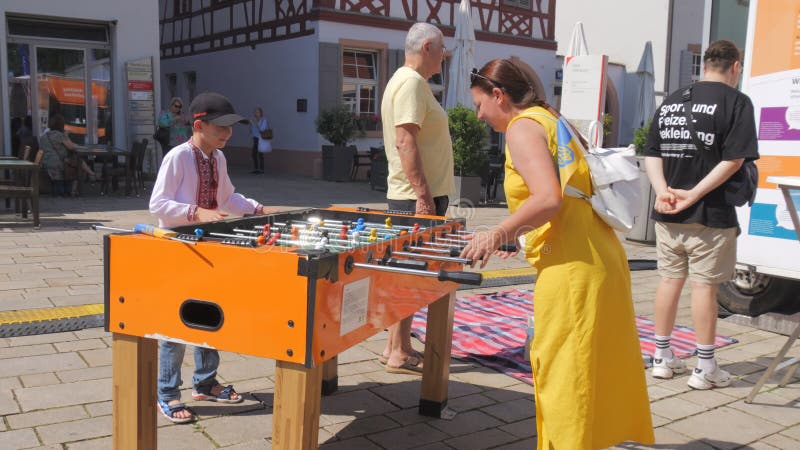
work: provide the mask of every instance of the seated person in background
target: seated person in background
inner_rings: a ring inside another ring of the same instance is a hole
[[[48,130],[41,136],[40,143],[43,152],[42,165],[47,172],[52,182],[53,194],[63,196],[67,195],[67,185],[71,185],[70,194],[74,197],[78,195],[78,180],[79,170],[94,179],[95,174],[78,155],[74,150],[79,146],[71,141],[64,131],[64,117],[60,114],[53,114],[48,123]]]

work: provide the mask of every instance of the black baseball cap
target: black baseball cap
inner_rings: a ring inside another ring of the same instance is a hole
[[[221,94],[210,92],[198,94],[193,100],[188,108],[193,121],[199,120],[222,126],[230,126],[238,122],[245,124],[250,123],[246,118],[235,113],[233,106],[227,98]]]

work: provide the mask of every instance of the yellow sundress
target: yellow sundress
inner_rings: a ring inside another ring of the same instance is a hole
[[[644,369],[635,323],[628,265],[625,253],[613,230],[598,217],[586,200],[564,196],[559,212],[552,220],[526,235],[525,256],[538,273],[534,289],[534,312],[535,334],[530,353],[534,383],[539,450],[599,449],[629,440],[651,445],[654,440]],[[554,116],[541,107],[532,107],[517,116],[511,122],[524,118],[535,120],[545,128],[551,152],[558,166],[562,190],[567,183],[588,194],[592,191],[588,167],[579,149],[557,145],[558,124]],[[511,214],[532,194],[516,169],[507,148],[504,189]]]

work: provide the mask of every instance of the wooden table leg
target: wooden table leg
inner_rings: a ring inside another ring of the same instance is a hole
[[[275,376],[275,394],[273,412],[273,425],[272,448],[276,450],[309,450],[317,448],[321,395],[322,367],[308,368],[301,364],[280,361],[276,361]]]
[[[441,417],[441,413],[447,405],[448,395],[448,387],[455,300],[454,292],[429,305],[426,330],[425,355],[419,409],[419,413],[426,416]]]
[[[324,362],[322,368],[322,395],[330,395],[338,390],[338,356]]]
[[[114,450],[156,450],[156,393],[158,341],[152,339],[130,336],[114,333],[112,337],[112,415],[113,423],[112,438]]]

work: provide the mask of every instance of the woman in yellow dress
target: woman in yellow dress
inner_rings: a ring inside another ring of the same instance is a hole
[[[536,331],[530,353],[534,384],[539,450],[599,449],[629,440],[652,445],[654,439],[643,365],[634,318],[629,269],[624,251],[613,229],[600,219],[586,199],[563,196],[567,184],[591,194],[591,181],[587,165],[578,147],[558,146],[558,113],[536,97],[530,79],[510,60],[495,59],[471,75],[471,90],[479,118],[506,135],[505,191],[510,215],[495,226],[475,233],[461,255],[485,265],[492,252],[506,258],[510,254],[497,251],[501,244],[525,235],[525,257],[538,271],[534,291],[534,315]]]

